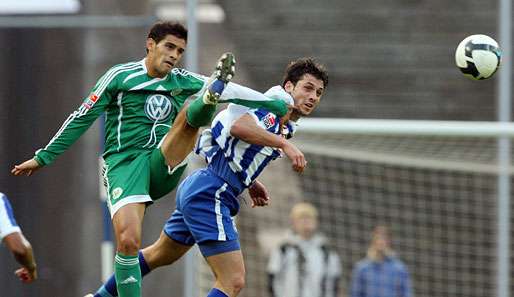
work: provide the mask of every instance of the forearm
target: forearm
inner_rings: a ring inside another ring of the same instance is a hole
[[[32,271],[36,269],[36,264],[33,252],[33,250],[30,244],[24,248],[27,249],[22,253],[13,253],[16,260],[20,265],[26,268],[30,271]]]
[[[100,113],[90,111],[87,113],[82,113],[80,109],[70,114],[70,115],[45,147],[37,151],[34,158],[38,163],[41,166],[47,165],[53,162],[57,156],[58,156],[68,149],[92,124],[96,119]]]
[[[19,232],[15,232],[6,236],[3,240],[7,247],[11,252],[18,263],[29,270],[35,270],[36,266],[35,260],[31,244],[23,235],[23,234]]]
[[[233,134],[231,130],[232,135],[248,143],[258,145],[272,147],[276,148],[280,148],[284,147],[286,141],[284,138],[266,131],[259,127],[255,127],[258,129],[248,129],[245,131],[241,131],[237,130]]]

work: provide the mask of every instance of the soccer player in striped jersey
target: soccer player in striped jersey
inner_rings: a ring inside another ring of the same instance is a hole
[[[3,242],[13,255],[16,260],[21,266],[20,268],[15,271],[16,276],[24,283],[29,283],[38,278],[37,277],[36,264],[31,244],[29,242],[24,236],[15,219],[11,205],[6,195],[0,192],[0,241]]]
[[[205,130],[199,138],[195,152],[205,157],[208,164],[207,167],[194,172],[180,184],[177,194],[177,208],[166,223],[158,241],[139,252],[139,262],[143,276],[158,267],[171,264],[181,257],[196,243],[210,266],[216,278],[215,285],[206,297],[237,296],[244,285],[245,270],[237,232],[232,218],[239,212],[239,203],[237,197],[248,188],[253,206],[266,206],[269,200],[267,189],[256,179],[269,162],[284,154],[291,160],[293,171],[302,172],[307,164],[303,153],[288,140],[294,133],[297,120],[302,116],[307,116],[317,107],[328,82],[328,76],[323,67],[310,58],[304,58],[289,63],[282,85],[271,88],[265,95],[275,98],[280,98],[294,106],[286,116],[280,116],[264,108],[252,109],[232,104],[225,110],[218,114],[211,125],[211,129]],[[110,297],[117,296],[116,283],[117,276],[113,276],[94,294],[87,297]]]
[[[141,297],[141,274],[138,262],[138,251],[140,247],[142,223],[146,206],[175,188],[185,168],[184,160],[194,147],[199,127],[209,124],[215,112],[217,103],[233,98],[238,103],[253,106],[267,106],[285,114],[288,108],[281,100],[273,100],[255,91],[229,82],[234,74],[234,56],[229,53],[222,55],[211,79],[175,67],[186,49],[187,29],[178,23],[163,22],[155,24],[150,30],[146,43],[147,55],[143,60],[114,66],[103,75],[77,110],[70,115],[46,147],[37,151],[34,157],[14,167],[11,172],[15,175],[30,175],[40,168],[51,163],[86,131],[99,115],[105,112],[106,117],[105,124],[104,178],[108,194],[108,203],[113,223],[117,247],[114,270],[118,280],[118,291],[122,297]],[[187,107],[182,108],[187,98],[195,98]]]

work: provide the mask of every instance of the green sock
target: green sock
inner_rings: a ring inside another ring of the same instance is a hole
[[[126,256],[120,253],[116,253],[115,260],[114,271],[115,269],[116,284],[119,297],[141,297],[141,273],[138,259],[138,255],[130,256]]]
[[[191,103],[188,107],[186,114],[186,118],[189,125],[196,128],[210,124],[211,121],[216,111],[216,104],[204,104],[202,96],[191,102]]]

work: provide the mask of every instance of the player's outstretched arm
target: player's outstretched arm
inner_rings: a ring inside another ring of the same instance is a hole
[[[238,119],[233,123],[230,131],[231,135],[248,143],[257,145],[273,147],[282,149],[285,155],[291,160],[292,164],[293,170],[297,172],[303,172],[307,162],[303,153],[293,144],[281,136],[268,132],[257,124],[252,116],[248,114],[245,114]]]
[[[24,175],[28,176],[32,175],[35,171],[42,167],[41,166],[34,158],[27,160],[21,164],[15,165],[11,171],[12,174],[16,176],[20,175]]]
[[[22,233],[18,232],[14,232],[6,236],[3,241],[7,247],[11,252],[17,261],[22,267],[21,267],[14,272],[20,280],[25,283],[29,283],[37,279],[37,274],[35,258],[34,257],[32,247],[28,240],[24,237]]]

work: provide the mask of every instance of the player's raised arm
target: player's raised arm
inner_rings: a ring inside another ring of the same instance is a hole
[[[230,131],[231,135],[244,141],[251,144],[280,148],[284,153],[291,160],[293,169],[298,172],[303,172],[307,162],[306,161],[303,153],[293,144],[284,138],[276,134],[270,133],[256,123],[254,117],[249,114],[245,114],[235,121],[232,125]]]
[[[76,110],[69,115],[60,128],[46,146],[36,152],[34,157],[14,166],[10,173],[17,175],[25,175],[29,176],[38,169],[53,162],[55,158],[69,148],[92,124],[105,110],[106,107],[113,97],[112,90],[116,87],[118,75],[125,66],[115,66],[108,71],[105,75],[101,77],[88,96]]]

